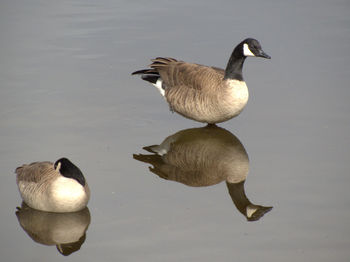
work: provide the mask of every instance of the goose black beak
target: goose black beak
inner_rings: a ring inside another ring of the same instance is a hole
[[[258,55],[255,56],[264,58],[268,59],[272,59],[270,58],[272,57],[267,54],[262,50],[260,50]]]

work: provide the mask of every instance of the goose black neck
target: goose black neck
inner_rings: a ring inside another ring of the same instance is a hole
[[[241,44],[240,43],[233,51],[226,67],[224,79],[234,79],[238,80],[243,81],[242,69],[246,57],[242,54],[242,50],[243,48]]]

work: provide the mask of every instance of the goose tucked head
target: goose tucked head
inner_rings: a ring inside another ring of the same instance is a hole
[[[66,158],[62,158],[58,160],[57,160],[54,165],[55,170],[59,172],[62,176],[69,178],[75,179],[78,182],[83,186],[85,186],[85,179],[80,169],[71,162],[71,161]]]

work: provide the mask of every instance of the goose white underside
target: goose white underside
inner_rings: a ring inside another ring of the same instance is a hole
[[[231,97],[230,101],[232,102],[232,106],[228,109],[231,114],[230,118],[239,114],[243,109],[247,103],[249,98],[249,94],[247,86],[245,82],[246,81],[242,81],[234,79],[229,79],[225,81],[229,91],[228,97]]]
[[[85,192],[84,187],[75,180],[70,178],[63,177],[59,177],[49,186],[44,190],[41,190],[36,183],[32,182],[20,181],[18,184],[23,201],[29,206],[35,209],[51,212],[74,212],[83,209],[86,205],[89,199],[89,195]]]

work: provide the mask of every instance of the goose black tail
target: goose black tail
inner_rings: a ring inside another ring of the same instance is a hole
[[[160,77],[159,73],[153,69],[142,69],[144,70],[139,70],[132,73],[132,75],[141,75],[141,78],[144,80],[149,82],[153,84],[156,84],[157,81]]]

